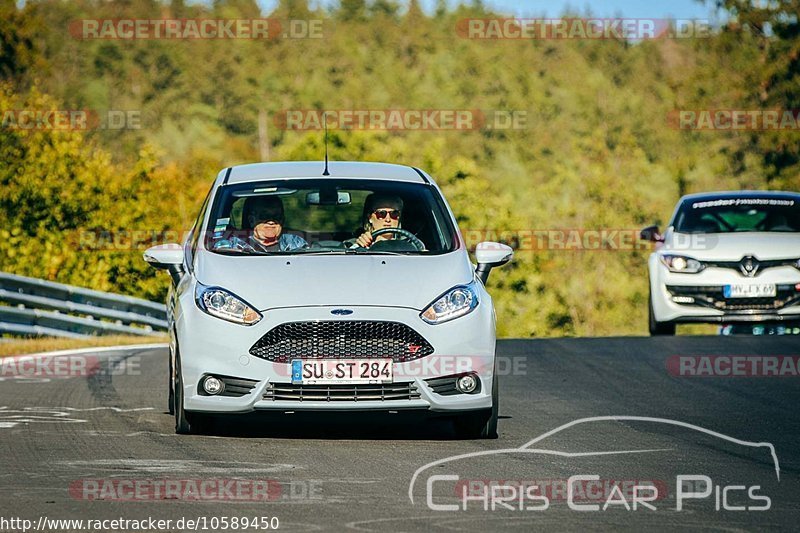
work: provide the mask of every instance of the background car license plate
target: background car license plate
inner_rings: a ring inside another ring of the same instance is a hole
[[[346,360],[304,360],[294,359],[292,363],[292,383],[315,384],[327,383],[332,384],[379,383],[392,383],[392,359]]]
[[[770,297],[776,296],[776,284],[732,284],[724,286],[724,296],[727,298],[747,298]]]

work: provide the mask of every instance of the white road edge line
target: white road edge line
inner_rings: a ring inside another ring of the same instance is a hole
[[[38,358],[71,355],[77,355],[86,353],[113,352],[131,349],[149,349],[168,348],[170,343],[152,343],[148,344],[137,344],[82,348],[27,354],[11,355],[0,357],[0,360],[6,357],[29,357]]]

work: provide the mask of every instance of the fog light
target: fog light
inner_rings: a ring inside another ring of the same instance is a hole
[[[216,395],[220,393],[224,390],[224,383],[219,379],[213,376],[209,376],[204,379],[203,384],[203,388],[206,393],[210,395]]]
[[[456,388],[461,392],[467,394],[474,392],[477,388],[479,383],[476,375],[472,374],[468,374],[463,376],[462,376],[456,380]]]

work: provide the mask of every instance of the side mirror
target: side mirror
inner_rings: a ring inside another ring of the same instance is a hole
[[[651,225],[641,230],[640,235],[640,239],[652,242],[663,242],[663,237],[660,233],[657,225]]]
[[[513,249],[507,245],[495,242],[482,242],[477,245],[475,254],[478,265],[476,269],[476,273],[483,283],[486,284],[490,273],[493,268],[501,266],[511,261],[513,257]]]
[[[152,247],[146,250],[143,255],[144,260],[154,268],[167,270],[170,274],[174,283],[177,285],[183,273],[183,265],[184,257],[183,248],[178,244],[171,243]]]

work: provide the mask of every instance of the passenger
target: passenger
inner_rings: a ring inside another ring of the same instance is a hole
[[[235,235],[219,241],[214,245],[214,249],[233,249],[251,253],[285,252],[307,247],[308,243],[302,237],[283,232],[285,219],[283,204],[280,198],[273,196],[259,196],[246,198],[242,211],[242,228],[248,234],[240,236]]]

